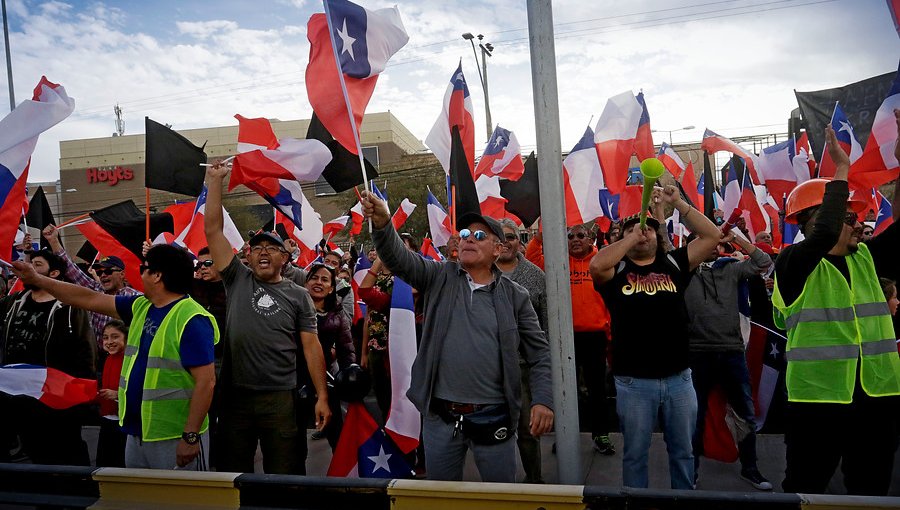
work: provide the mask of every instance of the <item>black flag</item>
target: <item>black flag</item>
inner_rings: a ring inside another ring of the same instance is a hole
[[[714,221],[714,210],[717,206],[714,202],[713,195],[715,188],[715,182],[711,168],[708,151],[704,151],[704,174],[703,178],[704,182],[704,215],[712,221]]]
[[[77,257],[89,263],[89,264],[93,262],[98,253],[98,252],[91,242],[86,240],[76,254]]]
[[[305,138],[318,140],[328,147],[332,155],[332,159],[323,171],[322,176],[336,192],[345,191],[364,182],[359,162],[359,157],[348,150],[336,141],[314,112]],[[366,174],[370,180],[378,177],[379,175],[375,167],[365,158]]]
[[[103,208],[90,214],[91,218],[105,231],[109,234],[125,248],[139,258],[142,258],[142,244],[145,240],[145,212],[137,208],[132,199]],[[151,240],[164,232],[172,233],[174,229],[173,218],[169,213],[150,214],[150,236]],[[116,254],[109,251],[107,246],[101,247],[104,254]]]
[[[523,223],[527,227],[533,224],[541,215],[540,196],[538,178],[538,168],[534,152],[526,158],[524,165],[524,173],[518,181],[500,180],[501,196],[507,199],[506,210],[516,215]]]
[[[451,130],[452,142],[449,166],[450,166],[450,186],[455,186],[454,207],[456,219],[467,213],[481,214],[480,204],[475,186],[472,170],[468,166],[467,159],[458,126],[453,126]],[[455,218],[452,223],[455,225]]]
[[[202,147],[197,147],[182,135],[165,126],[145,117],[146,140],[145,151],[146,162],[145,167],[145,187],[198,197],[202,191],[205,175],[205,168],[199,165],[207,162],[207,157]]]
[[[29,227],[41,231],[50,224],[56,224],[50,207],[45,195],[43,188],[39,186],[32,197],[26,216],[26,220]],[[49,243],[38,233],[40,240],[40,246],[43,248],[49,248]]]

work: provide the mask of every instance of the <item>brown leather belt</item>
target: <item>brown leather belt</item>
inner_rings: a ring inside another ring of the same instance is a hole
[[[479,411],[487,406],[486,404],[459,403],[442,400],[438,400],[438,404],[444,412],[457,415],[464,415]]]

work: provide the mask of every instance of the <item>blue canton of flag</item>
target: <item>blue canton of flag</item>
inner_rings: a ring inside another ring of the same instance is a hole
[[[324,5],[341,69],[345,75],[353,78],[364,79],[381,73],[390,57],[406,44],[408,37],[396,8],[381,9],[372,11],[346,0],[325,0]]]
[[[360,446],[358,456],[359,476],[365,478],[408,478],[412,470],[400,451],[389,438],[383,429],[377,429],[371,437]]]

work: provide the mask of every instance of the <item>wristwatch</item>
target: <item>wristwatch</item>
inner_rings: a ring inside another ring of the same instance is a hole
[[[196,432],[183,432],[182,436],[182,440],[184,441],[189,445],[194,445],[198,443],[200,439],[200,435]]]

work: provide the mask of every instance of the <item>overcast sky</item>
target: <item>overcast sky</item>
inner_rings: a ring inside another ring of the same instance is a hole
[[[788,114],[797,104],[792,91],[831,88],[897,69],[900,43],[884,0],[617,0],[561,0],[553,1],[563,150],[573,147],[593,114],[595,123],[608,97],[629,89],[645,92],[653,129],[666,130],[692,125],[696,129],[673,133],[674,142],[699,140],[705,126],[727,136],[786,131]],[[119,103],[125,112],[126,134],[142,133],[144,115],[179,129],[235,125],[234,114],[290,120],[311,116],[303,78],[309,51],[305,25],[311,13],[323,11],[320,2],[309,0],[173,0],[93,2],[7,0],[16,100],[27,99],[42,74],[64,86],[77,103],[74,115],[42,135],[32,161],[29,182],[58,179],[59,140],[110,136],[114,129],[113,105]],[[468,1],[419,0],[397,2],[411,40],[380,77],[368,112],[389,110],[419,138],[424,139],[439,113],[445,87],[460,58],[474,99],[477,126],[484,126],[483,97],[470,45],[459,36],[464,32],[480,33],[497,48],[488,65],[492,121],[514,131],[527,153],[535,144],[525,0]],[[0,116],[8,113],[6,73],[0,73]],[[360,5],[370,8],[388,7],[394,2],[363,0]],[[487,138],[483,127],[477,131],[476,146],[479,154]],[[654,133],[655,142],[668,141],[668,133]]]

